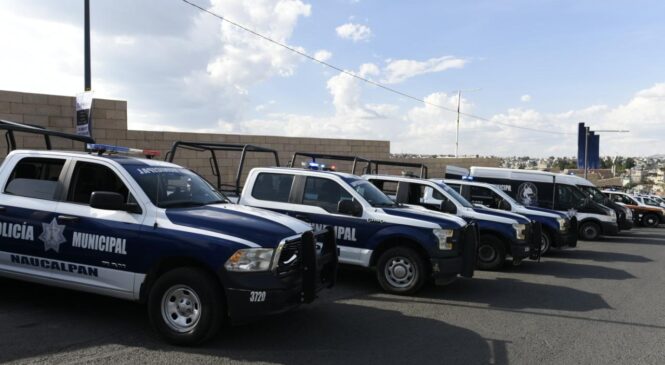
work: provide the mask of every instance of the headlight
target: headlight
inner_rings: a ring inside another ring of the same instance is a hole
[[[453,250],[453,245],[452,239],[454,231],[450,229],[433,229],[433,233],[439,241],[439,250]]]
[[[267,248],[250,248],[246,249],[241,249],[236,251],[226,262],[224,266],[226,270],[236,272],[250,272],[269,271],[274,251],[275,250]]]
[[[632,220],[633,216],[633,213],[631,209],[627,209],[626,212],[626,219],[628,220]]]
[[[616,212],[614,210],[610,210],[610,216],[614,218],[616,218]]]
[[[513,227],[515,231],[517,240],[525,240],[526,238],[526,225],[524,224],[513,224]]]
[[[557,218],[557,221],[559,225],[559,229],[562,233],[563,232],[567,231],[568,227],[568,220],[560,217],[561,218]]]

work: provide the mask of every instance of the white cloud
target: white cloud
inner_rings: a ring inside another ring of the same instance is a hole
[[[352,23],[347,23],[339,26],[335,29],[338,36],[344,39],[349,39],[355,42],[364,41],[369,39],[372,35],[371,29],[367,26],[362,24]]]
[[[323,62],[327,61],[332,57],[332,53],[330,51],[324,50],[318,50],[318,51],[314,53],[314,58],[318,60]]]
[[[455,68],[463,68],[468,61],[464,59],[458,58],[451,56],[445,56],[437,58],[432,58],[425,61],[420,61],[404,59],[396,60],[387,60],[388,63],[384,70],[384,76],[382,82],[392,84],[402,82],[412,77],[429,73],[439,72]]]
[[[520,100],[523,102],[530,102],[532,98],[531,95],[527,94],[525,94],[521,96]]]

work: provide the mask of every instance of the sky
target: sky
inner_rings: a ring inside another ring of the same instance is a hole
[[[597,130],[627,129],[629,134],[601,133],[600,155],[646,156],[664,152],[665,126],[665,1],[471,0],[467,1],[303,0],[190,0],[205,8],[307,54],[352,73],[428,102],[423,103],[385,90],[295,54],[177,0],[91,0],[92,55],[92,85],[95,97],[128,100],[128,128],[135,129],[389,140],[392,153],[454,154],[457,117],[457,90],[462,90],[461,111],[482,118],[460,117],[459,150],[461,155],[530,156],[575,156],[577,123],[584,122]],[[5,0],[0,3],[0,89],[76,96],[83,88],[83,0]]]

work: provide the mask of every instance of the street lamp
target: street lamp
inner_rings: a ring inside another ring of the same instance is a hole
[[[584,174],[584,178],[587,179],[588,177],[588,143],[590,132],[590,127],[586,126],[585,127],[585,153]],[[627,130],[594,130],[594,133],[600,133],[598,132],[609,133],[628,133],[631,131]]]
[[[462,90],[463,91],[468,92],[479,91],[482,89],[478,88],[477,89],[457,90],[458,96],[457,111],[456,132],[456,138],[455,157],[457,158],[459,157],[458,153],[459,149],[459,139],[460,117],[461,95]]]

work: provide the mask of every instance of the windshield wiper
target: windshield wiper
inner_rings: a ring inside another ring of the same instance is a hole
[[[187,201],[168,201],[166,202],[162,202],[157,205],[161,208],[185,207],[193,207],[202,206],[206,204],[201,202]]]

